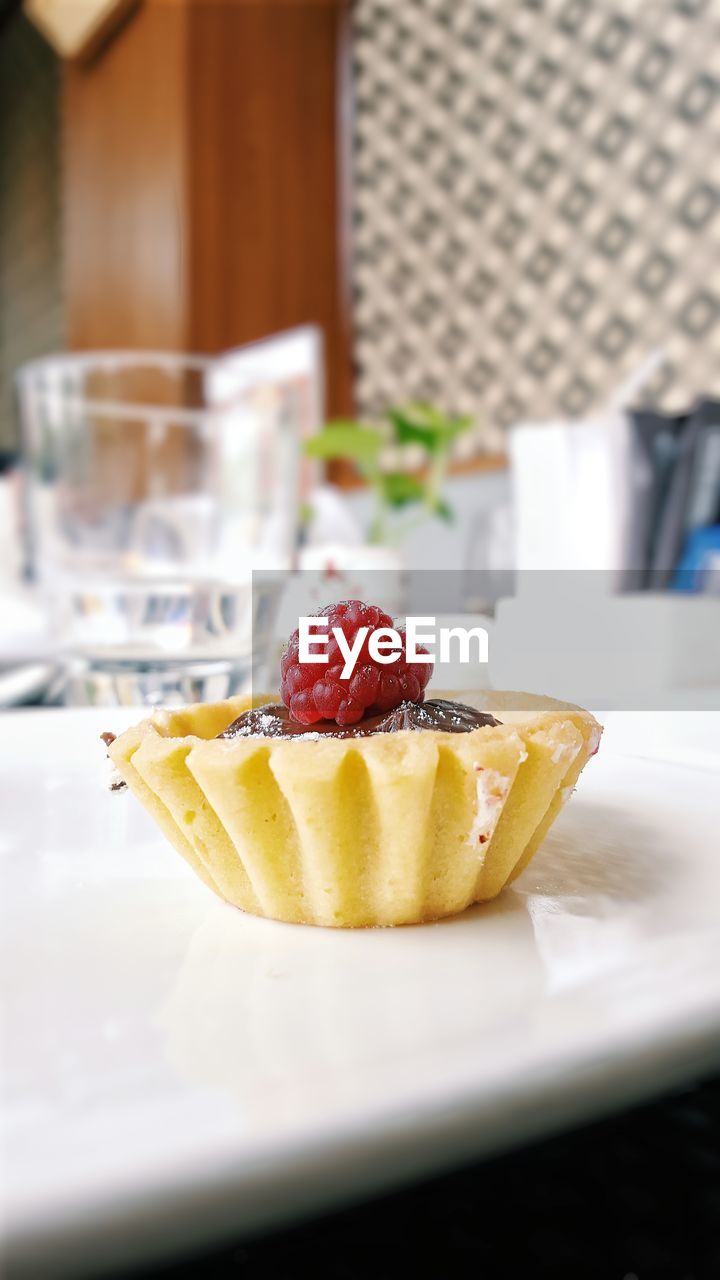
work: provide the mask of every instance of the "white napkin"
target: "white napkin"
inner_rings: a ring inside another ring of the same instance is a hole
[[[632,506],[631,441],[629,421],[624,413],[618,412],[585,421],[517,425],[509,434],[515,518],[516,564],[519,570],[597,569],[614,572],[628,567]]]

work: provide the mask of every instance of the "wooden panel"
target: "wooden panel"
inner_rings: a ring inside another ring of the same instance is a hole
[[[65,167],[65,279],[69,341],[72,348],[151,347],[179,349],[186,345],[188,300],[184,248],[187,236],[187,114],[186,7],[157,0],[147,0],[91,65],[66,67],[64,93]]]
[[[348,413],[352,406],[351,356],[342,227],[342,130],[338,124],[346,37],[346,5],[336,0],[264,0],[260,3],[240,4],[224,1],[192,7],[189,49],[194,90],[190,118],[191,171],[190,218],[191,341],[199,350],[212,351],[312,320],[325,332],[328,373],[328,409],[331,414]]]
[[[468,459],[464,459],[451,463],[449,470],[449,476],[473,474],[484,474],[508,469],[509,463],[507,454],[480,454]],[[333,477],[334,482],[344,489],[349,490],[355,490],[367,487],[367,483],[357,470],[350,464],[344,464],[344,470]],[[424,477],[426,473],[422,471],[414,473],[420,478]]]
[[[61,58],[85,58],[94,54],[134,7],[139,0],[54,0],[24,0],[24,11],[51,44]]]
[[[329,413],[344,414],[352,409],[352,380],[342,213],[344,131],[338,123],[344,79],[347,9],[344,0],[197,0],[146,0],[91,65],[67,68],[65,86],[66,192],[66,289],[70,345],[77,349],[108,346],[169,348],[213,352],[312,320],[326,336]]]

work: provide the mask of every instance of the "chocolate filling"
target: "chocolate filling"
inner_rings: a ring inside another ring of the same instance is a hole
[[[291,719],[287,708],[282,704],[267,704],[244,712],[217,737],[231,740],[236,737],[312,737],[354,738],[407,730],[414,731],[431,730],[455,733],[466,733],[485,726],[494,726],[500,723],[491,715],[464,704],[436,698],[423,703],[405,702],[392,711],[367,716],[355,724],[340,727],[333,721],[320,721],[310,725],[301,724]]]

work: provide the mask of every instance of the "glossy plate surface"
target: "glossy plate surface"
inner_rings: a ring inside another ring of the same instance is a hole
[[[3,1214],[8,1257],[26,1266],[81,1274],[111,1260],[126,1263],[279,1220],[513,1143],[654,1092],[720,1062],[720,714],[613,714],[602,748],[532,866],[498,901],[440,925],[339,933],[252,919],[215,900],[164,842],[132,798],[107,792],[99,731],[132,723],[138,712],[17,711],[0,717],[3,1062],[2,1066]]]

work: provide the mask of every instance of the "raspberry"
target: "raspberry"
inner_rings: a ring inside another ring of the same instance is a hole
[[[314,616],[326,618],[329,640],[322,652],[328,654],[328,664],[300,663],[299,658],[299,634],[297,630],[291,635],[281,660],[281,696],[293,720],[309,725],[321,720],[333,720],[340,726],[354,724],[366,715],[391,711],[405,701],[422,702],[431,671],[431,663],[407,664],[403,653],[391,664],[376,664],[369,654],[369,637],[375,629],[393,627],[392,618],[375,606],[368,606],[357,599],[328,606]],[[352,675],[347,679],[342,678],[344,659],[332,632],[333,628],[340,628],[351,646],[360,627],[370,628],[356,661]],[[404,643],[404,632],[398,629]],[[418,647],[419,654],[428,652]]]

